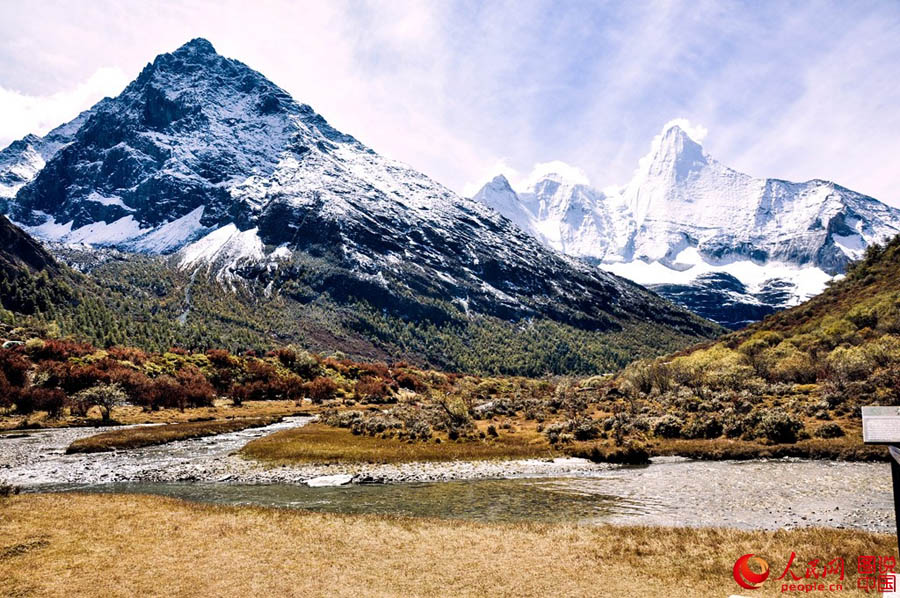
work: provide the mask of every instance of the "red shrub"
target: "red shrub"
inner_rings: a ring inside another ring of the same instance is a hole
[[[92,345],[68,340],[52,339],[47,339],[43,341],[43,346],[34,348],[29,351],[32,358],[36,361],[52,360],[59,361],[65,361],[72,357],[82,357],[92,353],[96,350]]]
[[[180,386],[174,377],[167,375],[163,375],[154,379],[151,384],[147,389],[146,400],[146,406],[153,410],[170,407],[177,407],[180,399]]]
[[[330,368],[343,375],[349,374],[349,369],[345,361],[339,361],[333,358],[328,358],[322,359],[322,365],[325,367]]]
[[[86,365],[75,365],[66,361],[45,361],[38,366],[38,372],[47,377],[42,384],[47,387],[57,387],[70,394],[92,387],[99,382],[104,383],[109,382],[111,374],[101,365],[94,364]]]
[[[239,365],[239,359],[236,357],[231,355],[227,350],[215,349],[211,349],[206,352],[206,355],[212,365],[218,368],[231,368]]]
[[[46,411],[51,419],[55,419],[59,417],[67,399],[66,394],[61,390],[54,388],[33,387],[24,392],[30,395],[29,400],[33,409],[36,410]]]
[[[145,363],[149,357],[146,352],[138,348],[114,346],[108,349],[107,351],[111,358],[118,361],[127,361],[137,365],[141,365]]]
[[[400,388],[404,388],[419,393],[427,390],[427,384],[418,376],[407,371],[403,371],[395,376],[396,383]]]
[[[245,401],[282,400],[296,400],[303,397],[304,385],[301,378],[292,376],[274,378],[266,381],[256,380],[235,385],[231,391],[231,396],[234,401],[239,404]]]
[[[149,407],[151,406],[151,389],[153,382],[143,373],[129,368],[121,367],[110,372],[110,382],[119,384],[133,403]]]
[[[303,385],[304,389],[309,398],[315,403],[319,403],[336,398],[338,386],[332,379],[325,377],[319,377]]]
[[[21,387],[25,385],[28,371],[30,367],[28,360],[18,351],[11,349],[0,349],[0,371],[11,386],[17,387]]]
[[[9,382],[4,374],[0,371],[0,409],[7,409],[16,404],[20,394],[21,388],[13,387]]]
[[[383,403],[391,401],[393,397],[388,381],[383,378],[370,376],[363,377],[355,384],[354,393],[356,400],[364,402],[377,403]]]
[[[278,376],[276,368],[272,365],[263,361],[257,359],[247,360],[245,367],[245,375],[244,379],[249,382],[256,381],[260,381],[266,383],[272,383],[277,380]]]
[[[356,368],[359,373],[360,378],[369,376],[372,377],[389,379],[391,378],[391,374],[390,370],[386,364],[382,362],[378,362],[374,363],[360,363],[356,364]]]
[[[193,366],[187,366],[178,371],[176,375],[176,379],[181,387],[181,396],[178,405],[183,411],[185,406],[211,406],[215,396],[215,389],[213,388],[199,369]]]
[[[191,365],[178,371],[175,377],[167,375],[160,376],[153,380],[146,392],[147,400],[147,406],[152,409],[167,408],[177,408],[183,411],[187,407],[210,406],[215,396],[214,389],[199,370]]]
[[[280,348],[270,353],[280,361],[282,365],[288,368],[292,368],[296,362],[298,357],[297,352],[290,348]]]

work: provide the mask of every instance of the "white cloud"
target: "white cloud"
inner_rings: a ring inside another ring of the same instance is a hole
[[[578,166],[597,187],[627,181],[665,119],[678,114],[715,132],[704,147],[721,162],[760,177],[827,178],[900,206],[900,173],[891,162],[900,150],[900,82],[891,66],[900,63],[900,4],[865,0],[850,4],[829,0],[808,4],[687,0],[610,3],[494,0],[490,3],[346,0],[294,2],[266,0],[262,8],[233,0],[189,0],[141,5],[98,0],[91,3],[32,3],[0,20],[0,142],[58,125],[91,102],[53,99],[79,89],[98,69],[117,69],[132,79],[146,62],[198,35],[208,38],[222,54],[242,60],[318,111],[334,125],[384,154],[405,162],[466,195],[500,172],[521,185],[535,165],[555,160]],[[112,91],[95,89],[94,99]],[[46,96],[57,88],[71,91]]]
[[[708,134],[708,129],[702,125],[698,124],[693,124],[687,119],[682,117],[670,120],[663,126],[660,134],[655,137],[653,142],[652,147],[658,147],[659,142],[663,133],[672,127],[677,126],[687,133],[688,136],[698,143],[702,143]]]
[[[558,160],[535,164],[529,175],[513,186],[518,190],[526,189],[531,187],[542,180],[549,178],[553,178],[573,184],[590,185],[590,180],[586,174],[582,169]]]
[[[120,69],[113,67],[104,67],[98,69],[85,81],[69,89],[45,96],[27,95],[15,90],[0,87],[0,147],[5,147],[9,143],[30,133],[44,135],[53,128],[70,120],[105,96],[118,94],[128,83],[128,78]]]

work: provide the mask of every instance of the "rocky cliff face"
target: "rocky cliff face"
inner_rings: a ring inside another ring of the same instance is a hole
[[[4,216],[0,216],[0,270],[8,277],[13,277],[24,271],[35,273],[46,270],[50,274],[58,272],[59,266],[53,257],[36,241],[19,228],[14,225]]]

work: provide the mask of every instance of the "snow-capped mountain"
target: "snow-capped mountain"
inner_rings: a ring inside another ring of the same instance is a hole
[[[778,309],[795,304],[821,291],[830,278],[841,273],[849,262],[860,257],[868,245],[900,233],[900,211],[874,199],[821,179],[798,183],[774,179],[757,179],[716,162],[679,124],[670,124],[653,140],[650,153],[642,159],[630,183],[600,191],[561,175],[550,175],[516,192],[502,176],[492,180],[473,198],[497,210],[552,248],[598,263],[601,267],[646,285],[702,315],[736,328]]]
[[[446,320],[445,307],[510,320],[545,318],[590,331],[621,330],[631,323],[656,322],[690,336],[714,334],[712,326],[628,282],[552,251],[482,203],[461,197],[405,165],[380,156],[350,136],[337,131],[307,105],[298,104],[285,91],[240,62],[220,56],[207,40],[195,39],[170,54],[159,55],[118,97],[104,100],[89,111],[83,122],[65,126],[76,130],[9,202],[10,217],[42,240],[153,254],[173,254],[172,262],[182,269],[207,268],[220,279],[260,281],[269,290],[285,287],[306,301],[325,292],[332,300],[362,301],[405,318]]]

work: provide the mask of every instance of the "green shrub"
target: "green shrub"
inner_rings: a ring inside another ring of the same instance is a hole
[[[723,427],[718,418],[713,415],[700,418],[696,418],[689,422],[682,430],[682,435],[687,438],[694,439],[710,439],[717,438],[723,434]]]
[[[819,438],[826,438],[824,439],[836,438],[845,436],[845,433],[842,427],[836,423],[827,423],[820,426],[815,430],[814,435]]]
[[[756,427],[757,436],[764,438],[774,443],[793,443],[797,441],[798,435],[803,428],[803,423],[791,416],[782,410],[773,410],[763,415]]]
[[[870,376],[876,363],[865,346],[856,347],[838,347],[829,354],[826,360],[830,373],[839,380],[848,381],[862,380]]]
[[[662,438],[678,438],[682,437],[684,426],[684,421],[673,415],[669,414],[657,419],[653,426],[653,434]]]

